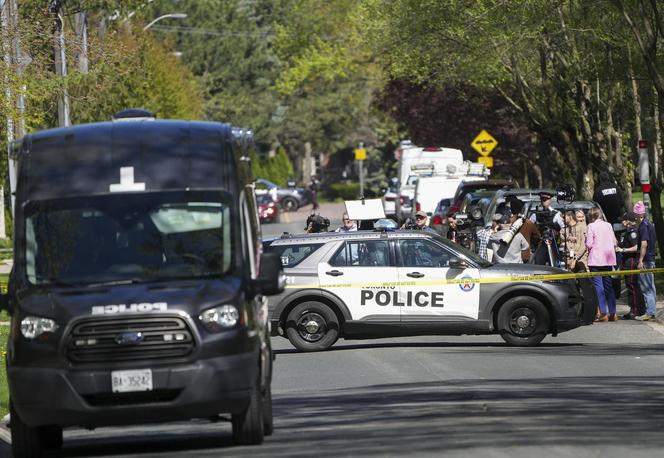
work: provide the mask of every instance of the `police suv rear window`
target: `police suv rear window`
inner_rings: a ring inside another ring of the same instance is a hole
[[[292,267],[296,266],[322,246],[324,244],[300,244],[296,245],[273,245],[268,247],[265,251],[279,254],[283,267]]]
[[[345,266],[376,267],[385,267],[390,265],[389,253],[389,249],[387,241],[353,241],[345,244],[338,250],[329,262],[331,266],[336,266],[341,267]]]

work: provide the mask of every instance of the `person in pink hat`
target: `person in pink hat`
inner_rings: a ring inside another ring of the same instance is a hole
[[[636,214],[639,221],[638,232],[638,262],[637,266],[638,270],[647,269],[655,268],[656,237],[654,225],[647,219],[645,206],[642,201],[638,201],[633,208],[633,212]],[[656,292],[653,272],[639,273],[639,285],[643,294],[646,306],[646,313],[635,318],[643,322],[656,318]]]

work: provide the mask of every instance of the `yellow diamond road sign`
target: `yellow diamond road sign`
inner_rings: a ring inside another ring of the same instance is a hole
[[[482,156],[488,156],[497,145],[498,144],[497,140],[490,135],[486,130],[482,130],[475,138],[471,143],[471,146]]]
[[[361,160],[366,160],[366,149],[364,148],[357,148],[354,150],[355,154],[355,159],[358,160],[363,161]]]

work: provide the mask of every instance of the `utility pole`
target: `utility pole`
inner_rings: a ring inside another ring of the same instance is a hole
[[[54,40],[55,62],[56,74],[64,78],[67,76],[67,67],[65,50],[64,23],[64,19],[62,13],[62,0],[52,0],[50,6],[50,11],[54,16]],[[71,125],[70,118],[70,104],[68,91],[65,83],[62,95],[58,100],[58,119],[60,127],[66,127]]]
[[[78,71],[82,73],[88,73],[88,42],[87,19],[86,12],[80,12],[75,14],[75,31],[78,43],[77,62]]]
[[[360,192],[360,198],[364,200],[364,177],[363,168],[364,170],[363,164],[366,159],[366,148],[365,150],[364,145],[361,141],[358,146],[354,151],[356,160],[358,164],[359,170]]]
[[[29,56],[23,54],[21,48],[18,9],[16,0],[0,0],[0,16],[2,28],[2,48],[5,67],[5,95],[10,112],[7,113],[7,122],[6,127],[8,147],[8,161],[11,209],[13,213],[16,182],[16,165],[11,156],[12,142],[17,138],[21,138],[26,134],[25,121],[25,84],[21,85],[16,100],[12,88],[10,74],[14,73],[17,81],[21,81],[24,67],[31,62]],[[4,189],[1,189],[0,205],[2,209],[0,217],[0,237],[5,238],[6,234],[4,216]],[[19,117],[15,121],[15,116]]]

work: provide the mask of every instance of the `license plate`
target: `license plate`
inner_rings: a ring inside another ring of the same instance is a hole
[[[112,391],[117,393],[143,391],[149,391],[153,389],[152,376],[151,369],[143,369],[141,370],[111,371]]]

